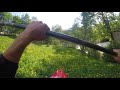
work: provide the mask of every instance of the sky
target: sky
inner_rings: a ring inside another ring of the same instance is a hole
[[[32,16],[38,17],[36,18],[40,21],[43,21],[45,23],[51,28],[53,28],[51,27],[57,24],[62,26],[62,29],[65,29],[63,30],[71,28],[74,23],[74,20],[78,17],[80,16],[80,12],[10,12],[14,15],[22,16],[20,15],[27,13],[28,13],[31,19]]]

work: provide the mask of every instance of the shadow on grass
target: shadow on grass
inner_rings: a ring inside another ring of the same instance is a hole
[[[68,78],[72,77],[71,78],[77,77],[75,76],[78,75],[77,78],[79,76],[80,77],[80,68],[79,68],[81,63],[77,61],[77,63],[75,58],[77,57],[71,58],[73,59],[70,58],[64,61],[62,60],[57,59],[53,57],[53,58],[51,59],[55,61],[52,63],[50,63],[44,60],[43,62],[42,60],[42,68],[38,68],[36,69],[36,73],[38,78],[50,78],[52,74],[58,70],[62,70],[67,74]],[[79,74],[76,74],[76,72],[79,73]]]
[[[16,73],[15,78],[27,78],[24,74],[20,73]]]
[[[79,55],[80,54],[79,50],[74,49],[76,48],[69,47],[57,46],[58,45],[52,47],[55,51],[56,54],[67,54],[65,53],[73,55],[74,53],[75,55],[75,51],[77,54],[77,51]]]
[[[59,64],[58,64],[52,63],[52,64],[44,60],[43,62],[42,60],[42,68],[38,68],[36,69],[36,73],[38,78],[50,78],[50,76],[61,66],[59,65],[61,63],[58,61]]]
[[[67,53],[68,54],[75,55],[75,54],[84,56],[89,57],[95,58],[96,59],[100,58],[100,57],[99,53],[95,50],[92,50],[91,48],[91,54],[87,54],[87,53],[81,50],[79,50],[73,47],[69,47],[59,46],[53,46],[53,50],[54,48],[56,52],[54,53],[61,54],[66,54]],[[96,52],[96,53],[95,54],[95,52]]]
[[[72,76],[73,70],[71,73],[70,69],[71,71],[71,66],[74,66],[73,62],[77,61],[75,59],[78,57],[74,56],[75,54],[74,52],[76,51],[70,51],[75,49],[71,48],[69,48],[57,46],[53,46],[53,48],[54,48],[56,52],[55,52],[56,54],[52,56],[51,56],[48,58],[44,58],[39,61],[41,62],[38,62],[37,66],[33,67],[31,68],[33,68],[33,72],[35,72],[36,76],[35,74],[35,79],[36,77],[39,78],[50,78],[50,77],[53,73],[59,69],[61,69],[65,71],[65,73],[70,73]],[[24,75],[25,74],[19,73],[17,73],[16,77],[19,78],[29,78]],[[67,55],[71,55],[74,57],[72,58],[67,56]],[[65,56],[66,55],[67,58],[64,58],[63,55]],[[32,73],[31,70],[30,73]],[[57,55],[58,54],[60,55]]]
[[[68,78],[95,78],[93,77],[100,78],[104,78],[109,77],[107,78],[116,77],[120,77],[120,73],[117,72],[120,72],[120,66],[118,64],[114,63],[111,63],[107,62],[109,63],[95,61],[92,57],[90,58],[91,57],[86,57],[82,55],[76,55],[77,53],[77,51],[72,48],[69,48],[57,46],[53,46],[53,47],[56,51],[56,55],[52,56],[46,59],[42,59],[40,60],[40,64],[36,65],[38,66],[33,67],[34,72],[36,73],[36,77],[39,78],[50,78],[50,77],[53,73],[59,69],[65,70],[64,71],[68,76]],[[18,78],[28,78],[23,74],[19,74],[18,72],[17,77]],[[72,55],[72,57],[67,57],[71,55]],[[96,76],[96,74],[99,74],[99,76]],[[58,54],[60,55],[57,56],[57,54]]]
[[[13,39],[14,39],[18,36],[15,35],[9,35],[11,36],[6,36]]]
[[[0,34],[0,36],[6,36],[10,38],[14,39],[18,36],[14,35],[4,35]]]
[[[79,67],[79,65],[81,61],[79,61],[79,55],[76,55],[76,50],[72,49],[74,48],[69,48],[57,46],[53,46],[53,48],[54,48],[56,52],[55,51],[56,55],[55,56],[49,58],[49,61],[44,59],[41,60],[42,64],[41,63],[42,67],[43,68],[38,68],[36,69],[37,77],[44,78],[50,78],[50,77],[53,73],[59,69],[65,70],[63,71],[67,74],[71,74],[67,77],[73,77],[71,76],[75,77],[74,74],[74,70],[76,70],[76,68],[75,69],[70,67],[76,67],[76,63],[77,65],[78,63],[78,69]],[[58,54],[60,55],[57,56],[57,54]],[[65,56],[68,58],[63,57]],[[68,56],[72,55],[71,56],[71,57]],[[77,58],[77,62],[76,60]],[[78,70],[79,73],[79,69]]]
[[[38,77],[43,78],[50,78],[50,77],[56,70],[60,69],[64,70],[66,74],[67,74],[69,78],[76,78],[85,77],[91,78],[95,77],[97,78],[116,77],[120,77],[118,72],[120,72],[120,67],[117,63],[107,62],[101,62],[95,61],[95,59],[91,58],[93,57],[88,57],[81,55],[76,55],[77,53],[77,51],[72,48],[69,48],[57,46],[53,46],[53,48],[57,51],[54,53],[59,54],[60,54],[62,55],[57,57],[55,56],[50,58],[50,61],[54,61],[52,62],[48,62],[48,61],[43,59],[42,62],[42,67],[44,68],[41,68],[37,69],[36,74],[37,72]],[[67,56],[72,55],[73,57],[67,57]],[[96,76],[97,73],[101,74],[98,76]],[[62,57],[65,56],[68,58]],[[93,59],[93,61],[91,60]],[[99,72],[100,71],[102,72]]]

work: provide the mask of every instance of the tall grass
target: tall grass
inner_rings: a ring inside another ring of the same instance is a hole
[[[120,64],[117,63],[107,62],[104,61],[99,59],[95,59],[89,56],[89,57],[85,55],[80,54],[80,51],[73,48],[67,48],[65,47],[52,45],[48,47],[47,45],[38,45],[40,46],[30,43],[32,44],[28,45],[23,54],[19,63],[19,67],[16,74],[16,78],[49,78],[53,72],[54,73],[57,69],[61,69],[65,71],[65,72],[68,76],[68,78],[116,78],[120,77]],[[8,37],[2,36],[0,36],[0,51],[2,54],[7,47],[13,42],[13,39]]]

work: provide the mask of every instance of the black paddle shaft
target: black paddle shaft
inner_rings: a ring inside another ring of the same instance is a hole
[[[73,37],[68,35],[55,32],[51,31],[47,31],[46,34],[46,35],[60,39],[66,40],[74,43],[82,45],[87,47],[101,51],[106,53],[109,54],[117,56],[117,53],[111,50],[109,50],[105,48],[99,46],[86,41]],[[6,23],[0,23],[0,25],[4,25],[13,26],[19,28],[25,29],[26,27],[26,25],[22,24]]]

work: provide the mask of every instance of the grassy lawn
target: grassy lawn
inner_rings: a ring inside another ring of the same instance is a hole
[[[67,72],[68,78],[119,78],[120,76],[120,64],[108,62],[102,61],[104,60],[97,59],[97,60],[91,57],[87,57],[86,55],[81,55],[79,51],[75,49],[71,48],[67,48],[58,46],[52,46],[52,45],[48,47],[45,45],[41,45],[39,46],[31,43],[25,50],[21,58],[21,60],[19,64],[19,67],[16,74],[16,78],[49,78],[53,72],[54,72],[58,69],[61,69],[65,71],[66,74]],[[12,43],[13,39],[5,36],[0,36],[0,53],[4,52],[5,49]]]

